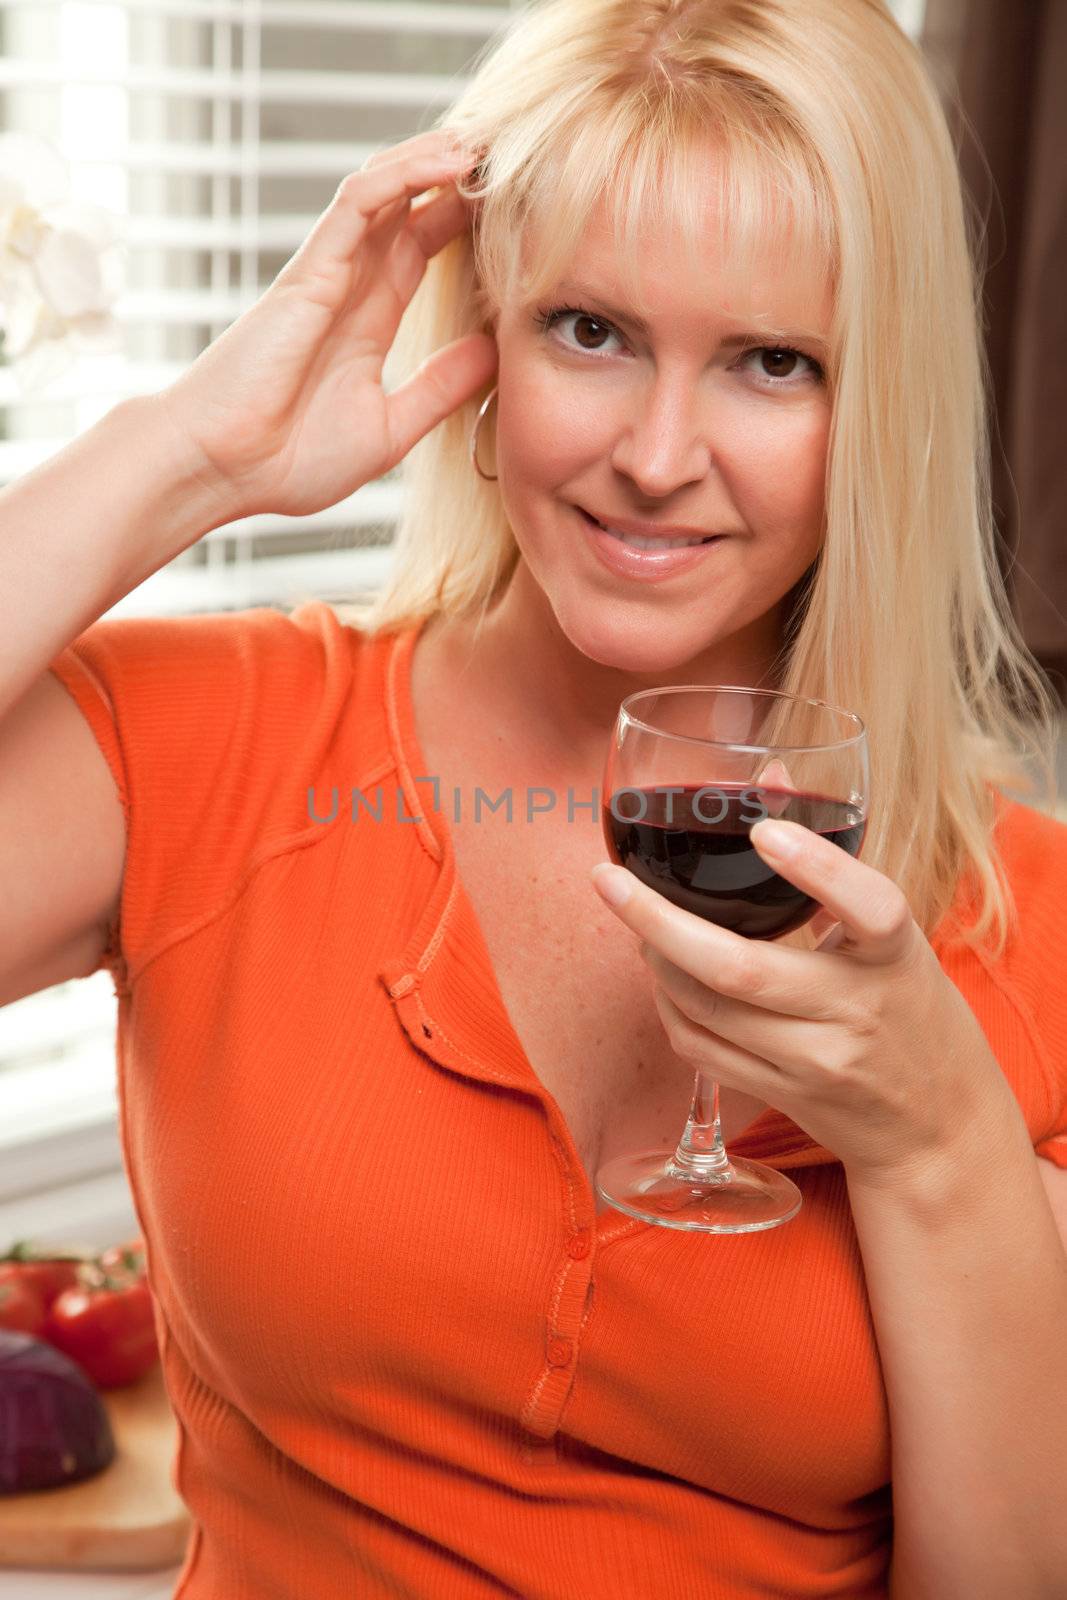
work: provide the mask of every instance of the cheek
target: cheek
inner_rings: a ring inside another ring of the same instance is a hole
[[[599,438],[577,384],[567,383],[543,363],[531,362],[510,373],[506,387],[502,382],[497,402],[497,435],[498,459],[506,464],[508,475],[515,481],[535,481],[550,484],[566,479],[604,449],[604,441]]]
[[[816,542],[820,538],[825,507],[825,476],[829,434],[829,416],[822,405],[817,412],[768,419],[766,426],[750,429],[746,435],[743,461],[735,457],[737,489],[751,529],[795,538],[807,530]]]

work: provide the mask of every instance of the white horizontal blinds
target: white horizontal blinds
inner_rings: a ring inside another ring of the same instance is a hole
[[[127,285],[115,309],[125,348],[116,356],[86,358],[39,397],[22,397],[11,373],[0,364],[0,484],[30,469],[128,394],[153,392],[169,383],[263,291],[300,243],[344,176],[372,152],[430,126],[461,90],[473,59],[509,16],[508,6],[376,0],[1,0],[0,102],[4,126],[52,137],[68,160],[78,198],[107,206],[122,217],[127,249]],[[304,519],[263,515],[219,528],[115,606],[113,614],[167,614],[268,604],[291,605],[308,593],[339,599],[382,581],[402,491],[397,471],[333,507]]]
[[[122,218],[127,242],[126,289],[114,309],[124,334],[121,354],[85,358],[39,396],[23,397],[0,349],[0,484],[43,461],[127,395],[155,391],[170,382],[266,288],[303,239],[345,175],[374,151],[427,128],[458,93],[474,56],[510,15],[506,6],[345,0],[34,0],[0,0],[0,126],[53,139],[69,163],[76,198],[107,207]],[[198,612],[272,603],[285,609],[307,593],[340,599],[382,580],[401,490],[395,472],[327,511],[301,518],[257,516],[217,529],[120,602],[109,615]],[[109,976],[101,972],[82,982],[59,985],[0,1009],[0,1192],[14,1145],[113,1114],[115,1001]]]

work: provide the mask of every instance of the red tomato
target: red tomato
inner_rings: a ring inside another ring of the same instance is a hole
[[[152,1297],[146,1280],[109,1277],[101,1273],[99,1282],[65,1290],[52,1305],[40,1335],[77,1362],[100,1390],[118,1387],[135,1381],[155,1365],[159,1354],[155,1332]]]
[[[86,1261],[91,1261],[91,1255],[78,1255],[62,1250],[49,1252],[48,1248],[36,1246],[26,1241],[19,1241],[0,1260],[0,1282],[9,1282],[16,1278],[29,1285],[40,1295],[46,1310],[63,1290],[79,1283],[79,1267]]]
[[[0,1279],[0,1328],[38,1336],[46,1318],[46,1307],[38,1290],[28,1281],[13,1273]]]

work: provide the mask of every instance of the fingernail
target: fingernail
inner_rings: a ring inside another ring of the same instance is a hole
[[[749,831],[757,835],[756,844],[760,850],[776,856],[783,860],[793,860],[800,854],[800,843],[792,832],[776,822],[763,819]]]
[[[633,885],[631,874],[624,868],[603,863],[599,863],[593,868],[591,875],[594,886],[603,899],[610,905],[617,907],[624,905],[631,897]]]

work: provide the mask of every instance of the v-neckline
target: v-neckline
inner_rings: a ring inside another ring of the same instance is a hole
[[[448,1005],[451,1016],[440,1016],[440,1006],[457,996],[456,979],[469,1001],[473,998],[456,967],[470,969],[471,953],[455,951],[456,921],[461,921],[482,954],[484,998],[495,1017],[483,1012],[482,1021],[500,1023],[491,1029],[497,1046],[507,1042],[506,1059],[517,1079],[552,1103],[572,1148],[574,1164],[589,1192],[591,1210],[595,1210],[592,1188],[563,1115],[549,1090],[540,1082],[514,1027],[489,956],[488,946],[476,912],[460,876],[453,840],[444,812],[427,805],[429,794],[416,781],[430,782],[417,733],[411,678],[414,652],[428,618],[424,618],[392,635],[385,666],[385,696],[389,735],[398,777],[421,844],[441,867],[438,890],[400,960],[391,966],[393,980],[402,982],[414,969],[422,975],[437,967],[436,999],[440,1022],[445,1031],[462,1032],[461,1019]],[[838,1159],[774,1107],[766,1107],[744,1131],[730,1139],[728,1150],[782,1168],[830,1164]],[[598,1224],[612,1223],[613,1217],[636,1226],[647,1226],[618,1213],[602,1212],[595,1218]],[[442,981],[441,960],[449,962],[448,978]],[[488,1067],[487,1076],[500,1082],[501,1074]]]

